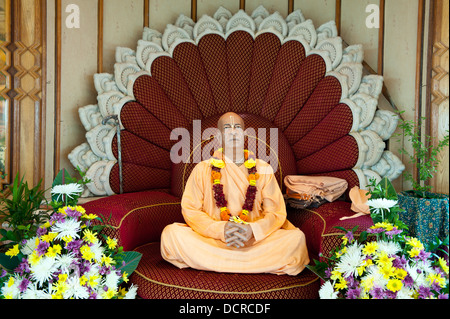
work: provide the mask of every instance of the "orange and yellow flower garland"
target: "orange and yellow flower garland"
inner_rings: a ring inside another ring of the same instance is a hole
[[[220,209],[221,220],[226,221],[233,221],[239,223],[246,223],[248,220],[248,214],[252,211],[257,190],[256,186],[256,182],[259,178],[256,167],[256,158],[253,152],[244,149],[244,155],[245,159],[244,166],[248,169],[249,177],[248,175],[249,184],[242,209],[238,216],[232,216],[227,206],[227,201],[223,192],[223,185],[220,183],[221,179],[221,168],[225,167],[225,163],[223,160],[223,155],[222,153],[223,149],[219,149],[210,160],[212,166],[211,177],[213,186],[212,186],[217,207]]]

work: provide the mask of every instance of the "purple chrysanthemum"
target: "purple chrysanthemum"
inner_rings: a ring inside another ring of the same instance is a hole
[[[38,254],[38,256],[41,256],[45,254],[50,245],[48,242],[42,241],[44,242],[40,242],[37,247],[36,250]]]

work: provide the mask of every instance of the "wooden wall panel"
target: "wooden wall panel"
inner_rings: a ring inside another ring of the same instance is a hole
[[[434,3],[434,21],[432,33],[433,48],[431,65],[432,69],[431,90],[431,102],[429,118],[431,122],[429,126],[431,131],[426,133],[441,139],[448,133],[449,127],[449,26],[449,0],[436,0]],[[431,183],[435,192],[449,194],[449,150],[447,146],[446,148],[438,157],[441,161],[436,174]],[[437,139],[433,143],[437,145]]]
[[[197,0],[197,18],[199,19],[205,14],[210,15],[208,16],[213,16],[214,14],[220,6],[222,6],[229,10],[230,12],[235,13],[239,10],[240,1],[238,0],[212,0],[214,1],[208,0]]]
[[[316,0],[312,1],[298,0],[294,0],[294,10],[300,9],[306,19],[312,19],[316,28],[323,24],[331,20],[335,20],[336,10],[336,0]]]
[[[43,91],[42,86],[45,76],[45,72],[42,68],[43,61],[42,54],[45,49],[45,44],[43,32],[45,31],[43,16],[45,12],[45,2],[38,0],[15,1],[13,6],[14,22],[13,42],[15,47],[13,58],[13,66],[15,71],[13,83],[15,95],[13,102],[13,142],[12,175],[21,174],[31,184],[36,184],[43,176],[44,155],[42,149],[42,128],[45,123],[44,115],[45,108],[42,98]]]

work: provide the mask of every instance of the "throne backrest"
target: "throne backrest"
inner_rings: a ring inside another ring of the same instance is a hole
[[[221,7],[213,17],[204,16],[196,23],[181,15],[175,25],[168,25],[163,35],[146,27],[136,50],[118,48],[116,54],[115,74],[98,74],[94,76],[98,97],[98,105],[91,105],[80,109],[80,117],[88,132],[86,136],[88,141],[74,150],[69,157],[74,165],[88,168],[87,176],[93,181],[87,186],[95,196],[119,193],[121,179],[124,193],[148,190],[162,190],[181,196],[185,180],[182,175],[193,168],[182,163],[172,163],[171,150],[178,141],[174,133],[183,130],[192,136],[195,121],[200,121],[203,129],[216,126],[218,117],[225,112],[232,111],[242,115],[247,127],[267,129],[264,139],[270,146],[269,128],[277,128],[277,156],[281,164],[276,176],[295,174],[335,176],[346,179],[351,187],[355,185],[366,185],[370,177],[379,178],[386,176],[394,180],[402,171],[401,161],[386,150],[384,140],[388,139],[395,130],[398,118],[392,112],[376,110],[378,97],[382,86],[382,76],[362,76],[363,47],[356,45],[344,48],[333,21],[315,28],[311,20],[306,20],[299,9],[284,19],[277,13],[271,14],[261,6],[250,16],[241,10],[234,15]],[[121,128],[120,132],[122,168],[122,180],[119,175],[119,155],[116,130],[110,123],[99,123],[102,119],[115,114],[119,116]],[[195,143],[191,138],[189,147],[195,148]]]

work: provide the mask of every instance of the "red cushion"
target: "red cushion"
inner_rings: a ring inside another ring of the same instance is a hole
[[[113,226],[103,229],[106,235],[117,238],[119,245],[123,246],[125,251],[131,250],[140,245],[150,242],[159,241],[161,233],[166,225],[176,222],[184,222],[181,212],[180,199],[164,192],[146,191],[147,192],[130,193],[115,195],[86,203],[82,205],[88,213],[93,213],[103,217],[105,219],[111,218],[106,224]]]
[[[355,214],[351,209],[351,203],[342,201],[337,201],[324,204],[317,208],[309,209],[297,209],[289,208],[287,217],[289,221],[299,228],[304,232],[311,261],[318,258],[320,252],[326,256],[335,248],[341,245],[344,232],[334,227],[338,226],[350,230],[357,226],[359,226],[355,233],[357,237],[363,231],[372,226],[373,222],[369,214],[355,218],[343,220],[341,222],[340,218],[346,216],[351,216]]]
[[[130,277],[130,281],[138,286],[138,296],[147,299],[211,299],[245,299],[249,298],[288,299],[309,299],[318,298],[318,292],[320,281],[316,275],[306,269],[297,276],[266,274],[243,274],[221,273],[194,270],[190,268],[180,269],[162,259],[160,251],[160,243],[156,242],[141,246],[134,250],[144,254],[136,270]]]

